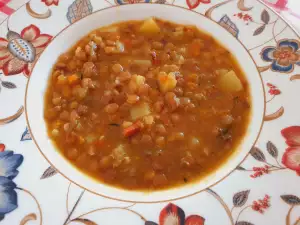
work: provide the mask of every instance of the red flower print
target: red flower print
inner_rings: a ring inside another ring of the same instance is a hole
[[[205,219],[200,216],[196,215],[192,215],[185,218],[185,214],[183,210],[179,207],[178,206],[171,203],[170,203],[164,208],[163,208],[160,214],[159,219],[159,225],[204,225]],[[156,223],[149,221],[147,221],[146,224],[151,224],[156,225]]]
[[[5,145],[1,143],[0,144],[0,152],[3,152],[5,149]]]
[[[287,6],[288,2],[288,0],[277,0],[277,2],[275,4],[270,2],[270,0],[263,0],[266,4],[272,7],[274,7],[279,10],[288,10]]]
[[[277,95],[281,94],[281,91],[277,89],[270,89],[269,92],[269,94],[273,95]]]
[[[187,217],[185,221],[185,225],[204,225],[204,219],[202,217],[195,215],[190,215],[192,216]]]
[[[49,43],[53,37],[47,34],[41,34],[39,28],[34,25],[27,26],[21,31],[21,35],[13,31],[9,31],[7,34],[7,40],[3,38],[0,38],[0,68],[6,76],[18,74],[22,72],[27,76],[31,74],[32,67],[39,57],[40,54]]]
[[[244,14],[241,12],[237,14],[234,14],[234,16],[238,16],[237,17],[244,20],[245,21],[252,21],[253,20],[251,16],[248,14]]]
[[[170,202],[161,212],[159,218],[159,225],[184,225],[185,215],[184,211],[179,207],[171,203]]]
[[[270,166],[266,165],[263,167],[253,167],[254,174],[250,175],[251,178],[256,178],[261,176],[265,174],[268,174],[269,172],[269,170]]]
[[[189,9],[193,9],[199,6],[200,3],[207,4],[211,3],[211,0],[186,0],[187,6],[188,4]]]
[[[286,139],[286,143],[287,145],[292,147],[296,146],[300,146],[300,126],[291,126],[286,128],[281,131],[282,136]]]
[[[265,210],[270,207],[270,202],[269,204],[270,197],[267,195],[265,195],[264,199],[260,199],[257,201],[253,201],[251,208],[255,211],[256,211],[260,213],[264,213],[264,209]]]
[[[234,14],[234,16],[238,17],[238,18],[243,20],[248,26],[248,22],[253,22],[253,19],[251,15],[250,17],[250,15],[246,13],[244,15],[241,11],[240,13]]]
[[[289,147],[286,150],[282,158],[282,163],[288,168],[295,171],[300,177],[300,126],[292,126],[286,128],[281,131],[282,136],[286,139],[286,143]]]
[[[275,86],[273,84],[267,83],[267,85],[269,88],[269,89],[268,93],[271,95],[277,95],[281,94],[281,91]]]
[[[48,6],[52,5],[56,5],[57,6],[59,2],[59,0],[40,0],[43,2]]]
[[[288,0],[278,0],[275,5],[277,7],[283,9],[287,6],[288,2]]]
[[[183,210],[179,207],[171,203],[170,203],[161,211],[159,219],[159,225],[204,225],[204,218],[194,215],[190,216],[185,219],[185,214]]]
[[[296,171],[296,172],[300,177],[300,146],[298,147],[291,147],[287,148],[282,158],[282,163],[288,168],[292,170]]]

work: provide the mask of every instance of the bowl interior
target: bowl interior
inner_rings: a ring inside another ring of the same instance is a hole
[[[216,183],[226,176],[244,159],[255,142],[262,126],[265,106],[263,85],[255,64],[250,55],[240,42],[235,38],[226,30],[215,22],[200,14],[180,7],[156,4],[136,4],[109,8],[98,11],[73,24],[56,36],[42,54],[35,66],[28,83],[25,100],[27,121],[33,138],[39,149],[48,161],[61,173],[71,181],[88,190],[97,194],[120,200],[136,202],[153,202],[162,201],[179,198],[185,196],[198,192]],[[148,193],[144,192],[122,190],[98,182],[79,171],[68,162],[55,148],[48,136],[45,122],[43,117],[44,105],[44,96],[47,85],[48,78],[51,73],[52,67],[60,54],[66,51],[82,37],[91,31],[99,27],[122,21],[131,20],[141,20],[152,16],[182,24],[192,24],[216,38],[221,43],[235,56],[239,64],[242,65],[244,72],[250,84],[250,92],[252,99],[252,112],[246,136],[237,149],[227,162],[220,166],[218,170],[196,183],[172,189]]]

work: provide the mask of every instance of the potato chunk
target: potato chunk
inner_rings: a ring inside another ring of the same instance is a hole
[[[230,71],[226,69],[218,69],[220,70],[216,70],[215,73],[219,76],[224,75]]]
[[[113,32],[111,33],[115,32],[118,32],[119,28],[116,26],[107,26],[109,27],[104,27],[98,30],[101,32]]]
[[[158,82],[160,90],[160,91],[165,93],[173,90],[176,86],[177,82],[175,74],[172,72],[168,73],[168,74],[164,72],[160,72],[158,75]]]
[[[154,20],[153,18],[148,18],[150,19],[145,20],[141,27],[140,28],[140,32],[146,34],[155,34],[160,32],[160,28]]]
[[[117,167],[120,166],[123,161],[127,155],[127,153],[126,153],[124,145],[120,144],[119,146],[114,149],[113,148],[112,155],[111,153],[114,162],[113,163],[113,167]]]
[[[227,72],[226,74],[220,75],[218,83],[219,87],[224,91],[231,92],[237,92],[242,90],[243,88],[243,86],[240,80],[234,71],[230,70],[232,71]]]
[[[149,105],[146,103],[141,103],[143,104],[136,105],[131,108],[130,113],[132,120],[136,121],[135,120],[148,115],[151,113],[150,110]]]
[[[133,75],[131,78],[130,83],[129,81],[129,85],[130,91],[134,93],[135,92],[136,92],[141,85],[145,84],[145,77],[144,77],[140,75]]]

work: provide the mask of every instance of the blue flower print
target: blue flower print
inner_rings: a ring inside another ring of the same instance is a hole
[[[17,202],[17,194],[15,190],[14,189],[16,188],[16,184],[11,180],[5,177],[0,177],[0,222],[4,217],[4,215],[14,210],[18,207]]]
[[[300,67],[300,45],[299,41],[291,39],[284,39],[279,41],[276,47],[265,47],[261,52],[261,57],[264,61],[271,62],[271,63],[270,67],[272,71],[285,73],[289,73],[293,71],[294,69],[294,65],[299,65]]]
[[[22,164],[23,160],[23,156],[19,154],[15,154],[11,151],[2,151],[4,152],[0,152],[0,176],[3,176],[8,178],[11,179],[15,178],[18,174],[18,172],[17,168]]]

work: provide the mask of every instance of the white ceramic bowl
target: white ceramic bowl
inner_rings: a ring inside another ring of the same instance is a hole
[[[116,199],[135,202],[154,202],[170,200],[179,198],[196,193],[216,183],[225,177],[239,165],[247,155],[249,151],[254,144],[262,126],[265,107],[264,91],[260,76],[255,64],[250,55],[240,42],[235,38],[230,33],[215,22],[198,13],[179,7],[165,5],[149,4],[136,4],[118,7],[114,7],[98,11],[71,25],[57,36],[53,40],[44,51],[35,66],[28,84],[25,101],[27,121],[33,138],[39,149],[47,160],[62,174],[68,179],[86,189],[97,194]],[[44,107],[44,97],[48,79],[50,75],[52,67],[60,54],[66,51],[81,38],[94,29],[107,25],[121,21],[132,20],[141,20],[152,16],[183,24],[193,24],[210,34],[228,48],[242,66],[250,85],[252,101],[252,108],[251,121],[244,139],[236,151],[225,164],[221,165],[219,169],[198,182],[180,187],[167,190],[148,193],[135,191],[130,191],[119,189],[100,183],[79,171],[66,160],[55,148],[48,136],[45,122],[43,117]]]

